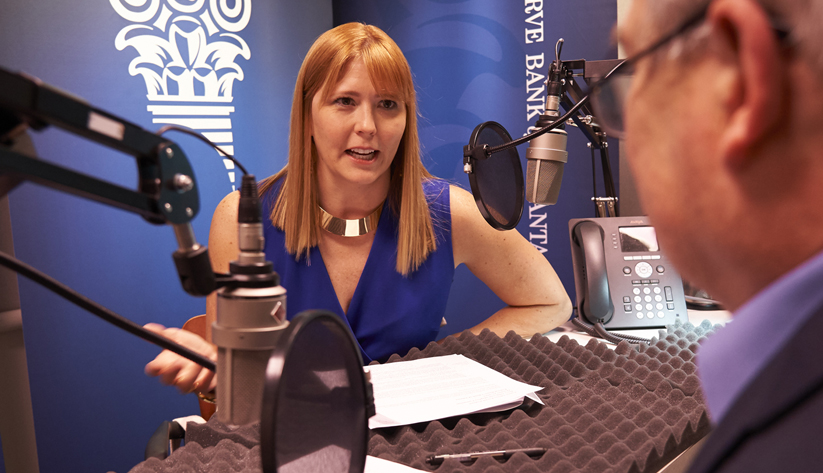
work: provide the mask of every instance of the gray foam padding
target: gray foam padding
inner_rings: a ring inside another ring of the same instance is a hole
[[[261,457],[259,445],[250,449],[229,439],[223,439],[214,446],[205,448],[196,443],[188,443],[174,452],[163,461],[153,457],[141,463],[129,471],[144,473],[171,472],[184,473],[261,473]]]
[[[429,345],[424,350],[412,349],[406,356],[393,355],[387,363],[460,353],[519,381],[544,387],[538,394],[546,406],[527,400],[518,408],[498,413],[469,415],[407,426],[371,431],[368,454],[428,471],[449,472],[655,472],[708,433],[710,426],[694,363],[697,347],[715,328],[706,320],[700,326],[679,323],[661,331],[649,346],[634,347],[624,342],[613,348],[595,339],[583,346],[565,336],[555,344],[538,334],[527,341],[511,332],[503,339],[486,330],[478,336],[467,332]],[[244,472],[260,471],[259,433],[252,427],[243,432],[233,431],[213,420],[187,433],[187,443],[164,461],[151,459],[136,466],[131,473],[223,471]],[[424,459],[430,455],[544,446],[548,452],[535,458],[519,453],[504,461],[485,456],[470,464],[448,459],[439,466],[428,465]]]

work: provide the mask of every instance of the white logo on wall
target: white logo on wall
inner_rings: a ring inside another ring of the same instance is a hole
[[[239,57],[249,60],[251,53],[245,41],[237,34],[247,26],[251,11],[251,0],[234,0],[232,7],[229,0],[109,0],[115,11],[132,24],[122,29],[116,36],[115,47],[120,51],[132,46],[139,55],[129,63],[129,73],[133,76],[141,75],[145,82],[149,104],[146,109],[153,114],[153,123],[161,125],[178,125],[198,131],[229,153],[234,154],[230,114],[234,111],[232,89],[235,80],[242,81],[244,77],[241,67],[235,62]],[[234,191],[235,176],[234,165],[229,159],[223,159]]]

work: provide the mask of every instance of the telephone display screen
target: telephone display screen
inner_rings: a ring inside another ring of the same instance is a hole
[[[620,236],[621,252],[640,252],[659,251],[659,248],[654,227],[650,226],[635,226],[633,227],[619,227],[618,230]]]

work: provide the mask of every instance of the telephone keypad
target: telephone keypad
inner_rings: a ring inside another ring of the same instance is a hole
[[[623,296],[624,310],[627,313],[636,312],[637,318],[641,319],[645,317],[650,319],[655,318],[665,318],[665,310],[671,311],[675,310],[675,305],[673,302],[673,292],[671,286],[660,287],[658,279],[641,279],[639,280],[632,280],[632,292],[634,296]],[[634,301],[634,307],[630,302]]]

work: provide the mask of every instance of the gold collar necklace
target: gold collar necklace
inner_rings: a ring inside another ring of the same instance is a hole
[[[347,237],[355,237],[368,234],[371,230],[377,226],[382,212],[383,204],[381,204],[368,216],[358,219],[344,219],[333,216],[325,210],[318,204],[321,215],[321,228],[335,235]]]

